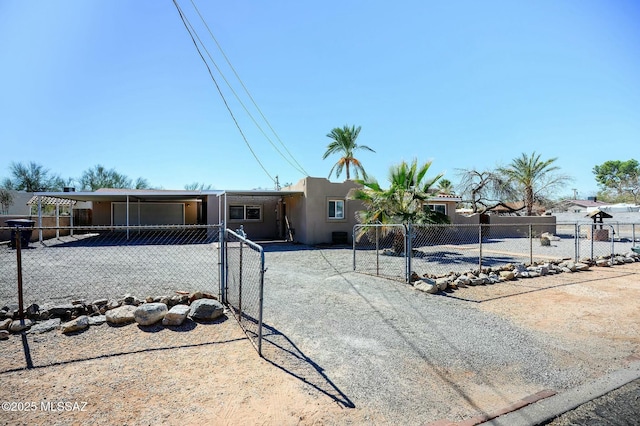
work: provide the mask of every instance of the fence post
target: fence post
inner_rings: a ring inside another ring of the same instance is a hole
[[[17,275],[19,314],[19,319],[24,321],[23,289],[22,263],[21,260],[21,241],[22,237],[20,228],[16,226],[15,231],[16,262],[17,264]]]
[[[223,221],[219,226],[219,282],[220,299],[222,303],[227,304],[227,288],[226,265],[226,228]]]
[[[242,319],[242,295],[243,273],[243,248],[244,242],[242,238],[240,238],[239,255],[239,264],[238,266],[239,270],[238,293],[238,320]]]
[[[379,276],[379,227],[377,226],[375,226],[376,236],[376,276]]]
[[[530,265],[533,265],[533,224],[529,224],[529,233],[530,253]]]
[[[355,225],[352,230],[352,249],[353,253],[352,255],[353,271],[356,271],[356,229],[358,225]]]
[[[479,230],[478,234],[479,238],[479,270],[482,271],[482,230],[483,225],[481,223],[479,226]]]
[[[635,222],[633,225],[632,223],[632,243],[635,244],[636,240],[635,226]]]
[[[264,286],[265,262],[264,252],[261,248],[260,253],[260,280],[259,301],[259,305],[258,344],[258,353],[261,358],[262,356],[262,352],[263,326],[263,312],[264,290]]]
[[[597,225],[593,224],[591,226],[591,230],[590,255],[590,259],[594,260],[594,245],[596,226]]]
[[[412,228],[412,224],[408,223],[407,225],[404,225],[406,238],[405,239],[405,282],[410,283],[411,272],[412,266],[412,249],[411,242]]]
[[[611,229],[610,238],[611,246],[610,265],[613,266],[614,264],[614,252],[615,254],[614,241],[615,231],[612,225],[609,225]],[[619,234],[619,228],[618,230],[618,236]]]
[[[580,226],[577,222],[574,225],[574,244],[575,256],[574,260],[577,262],[579,258],[580,235]]]

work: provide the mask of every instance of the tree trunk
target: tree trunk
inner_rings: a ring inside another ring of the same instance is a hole
[[[530,185],[525,188],[525,204],[528,217],[532,215],[534,199],[533,194],[533,189]]]
[[[392,247],[394,252],[398,254],[400,254],[404,253],[405,247],[405,238],[403,233],[400,228],[393,230],[393,243]]]

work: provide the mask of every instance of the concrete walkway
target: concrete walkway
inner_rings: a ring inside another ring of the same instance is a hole
[[[630,387],[628,391],[616,393],[612,392],[626,385],[640,381],[640,362],[636,362],[627,368],[616,371],[591,382],[587,383],[565,392],[537,402],[482,424],[489,426],[522,426],[545,425],[550,424],[556,426],[567,425],[601,424],[599,420],[604,422],[613,421],[618,425],[637,425],[640,420],[640,395],[637,391],[639,384]],[[616,418],[605,418],[607,412]],[[563,418],[553,420],[564,414]]]

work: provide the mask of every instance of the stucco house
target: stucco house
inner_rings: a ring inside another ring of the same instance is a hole
[[[364,208],[360,201],[348,199],[349,192],[360,185],[350,180],[338,183],[323,178],[305,177],[295,184],[279,190],[155,190],[101,189],[96,191],[48,192],[34,194],[39,198],[56,197],[75,201],[71,226],[110,226],[216,224],[225,223],[229,229],[242,229],[252,240],[288,240],[310,245],[336,242],[336,236],[345,237],[350,241],[353,228],[357,223],[355,212]],[[453,223],[458,222],[455,208],[460,198],[448,195],[435,195],[429,202],[431,208],[448,215]]]

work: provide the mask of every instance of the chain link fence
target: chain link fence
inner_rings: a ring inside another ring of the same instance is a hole
[[[422,275],[441,276],[503,265],[509,263],[522,263],[526,264],[563,259],[567,260],[596,259],[630,251],[636,240],[636,224],[617,224],[622,233],[609,224],[592,224],[564,223],[554,224],[522,224],[462,225],[355,225],[353,233],[353,263],[354,271],[408,281],[412,272]]]
[[[224,246],[224,271],[226,285],[223,291],[224,300],[232,310],[236,318],[248,337],[262,357],[262,330],[264,274],[264,255],[263,248],[249,240],[243,235],[242,231],[236,232],[227,229],[225,233]]]
[[[355,225],[353,232],[353,268],[359,272],[374,275],[388,277],[401,280],[406,280],[406,259],[404,255],[406,247],[407,226],[400,224],[393,225]]]
[[[151,296],[173,295],[178,291],[203,291],[219,296],[220,291],[218,249],[220,227],[216,225],[204,226],[187,225],[179,226],[95,227],[11,229],[12,233],[19,232],[23,237],[20,251],[13,248],[13,243],[0,245],[0,306],[18,303],[17,274],[21,274],[25,306],[34,303],[42,306],[66,303],[76,300],[117,299],[129,294],[142,299]],[[23,236],[25,232],[37,237],[42,230],[45,235],[64,235],[34,242]],[[21,269],[17,264],[19,254],[21,262]]]

